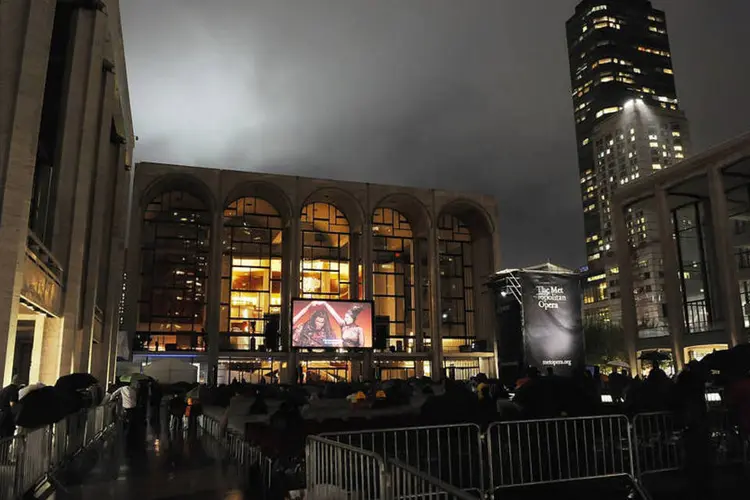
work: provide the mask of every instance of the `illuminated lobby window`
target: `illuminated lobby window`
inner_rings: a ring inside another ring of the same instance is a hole
[[[224,235],[223,239],[221,316],[220,331],[222,335],[220,350],[249,350],[262,348],[267,325],[277,330],[281,304],[282,262],[282,220],[277,210],[265,200],[254,197],[243,197],[229,204],[224,211]]]
[[[446,352],[457,351],[461,345],[469,345],[474,339],[474,310],[473,287],[472,250],[471,233],[456,217],[449,215],[442,215],[438,221],[439,241],[441,311],[441,320],[440,335],[443,340],[443,347]]]
[[[373,296],[375,303],[375,312],[380,322],[388,325],[388,345],[405,351],[414,350],[414,256],[414,245],[411,228],[406,218],[397,211],[387,208],[377,208],[374,213],[372,222],[373,240]]]
[[[335,206],[325,203],[311,203],[302,208],[301,219],[302,241],[301,280],[302,298],[331,299],[350,299],[350,232],[348,220]]]
[[[204,350],[204,329],[209,248],[210,215],[202,201],[186,192],[170,191],[155,197],[148,205],[144,214],[141,253],[141,287],[139,299],[137,338],[139,344],[137,348],[153,351],[190,350]]]

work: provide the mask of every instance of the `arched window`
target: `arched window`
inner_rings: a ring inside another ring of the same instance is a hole
[[[137,338],[140,344],[139,348],[147,350],[204,350],[204,329],[209,253],[210,214],[201,200],[190,194],[180,191],[168,191],[154,198],[147,206],[144,214],[141,244],[141,291],[139,299]]]
[[[453,215],[444,214],[439,219],[438,226],[439,238],[440,278],[441,306],[441,326],[440,330],[443,346],[446,351],[456,350],[462,345],[470,344],[475,337],[474,324],[474,312],[472,242],[471,235],[467,227]]]
[[[347,218],[333,205],[325,203],[311,203],[302,208],[301,219],[302,242],[301,281],[302,296],[306,298],[333,299],[350,299],[350,230]]]
[[[248,350],[262,347],[267,326],[273,322],[278,325],[281,303],[282,263],[282,220],[277,210],[265,200],[254,197],[243,197],[229,204],[224,211],[224,235],[223,240],[221,318],[220,330],[223,335],[220,350]]]
[[[414,318],[415,314],[414,283],[414,242],[410,224],[402,214],[390,208],[377,208],[374,213],[372,222],[373,242],[373,296],[375,304],[376,326],[382,328],[387,327],[388,345],[401,350],[409,350],[414,348]]]

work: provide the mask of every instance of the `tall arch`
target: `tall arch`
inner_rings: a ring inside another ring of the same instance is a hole
[[[157,178],[146,187],[142,192],[140,200],[140,206],[144,208],[156,197],[165,192],[170,191],[177,191],[189,194],[202,201],[205,210],[213,214],[217,207],[217,202],[210,188],[200,179],[188,174],[165,174]]]
[[[144,206],[140,242],[140,288],[136,336],[140,349],[155,351],[174,350],[205,350],[205,330],[211,219],[211,213],[205,200],[188,192],[177,189],[169,189],[152,196]]]
[[[411,225],[406,217],[400,212],[392,208],[380,207],[375,209],[372,218],[372,270],[373,276],[372,285],[373,299],[375,304],[376,328],[383,328],[388,338],[388,346],[399,350],[412,351],[417,348],[415,334],[421,334],[416,327],[416,298],[415,281],[416,255],[414,238]]]
[[[428,209],[419,199],[408,193],[393,193],[385,196],[375,204],[376,207],[393,209],[403,215],[409,223],[414,238],[427,238],[432,221]]]
[[[239,183],[230,190],[224,201],[223,207],[227,207],[235,201],[241,198],[256,198],[264,200],[274,207],[284,224],[288,223],[294,215],[291,201],[282,188],[272,182],[255,180],[255,181]]]
[[[263,347],[266,339],[265,333],[271,329],[278,330],[281,308],[282,280],[282,241],[283,223],[282,216],[274,205],[262,198],[251,196],[244,196],[228,203],[223,212],[223,225],[222,276],[220,322],[220,350],[253,350]],[[264,346],[275,349],[279,346]]]
[[[355,196],[348,192],[342,189],[334,187],[324,187],[312,191],[307,197],[304,203],[305,206],[314,203],[330,204],[334,206],[343,214],[349,225],[352,232],[359,232],[364,225],[365,215],[361,204]]]
[[[300,221],[301,237],[301,262],[300,285],[302,296],[306,298],[335,299],[351,299],[353,294],[351,288],[351,272],[352,252],[350,224],[347,218],[334,204],[322,202],[307,203],[302,209]]]
[[[463,345],[469,345],[481,336],[480,340],[492,340],[486,336],[492,331],[493,310],[491,301],[488,294],[483,294],[481,279],[495,271],[494,266],[494,224],[488,212],[481,206],[470,200],[457,199],[443,206],[437,221],[440,285],[440,333],[444,352],[456,351]]]
[[[440,307],[441,317],[440,334],[445,351],[458,350],[459,346],[469,344],[475,339],[474,326],[474,276],[472,242],[472,236],[467,226],[457,217],[449,213],[444,213],[439,216],[437,226],[439,242]]]

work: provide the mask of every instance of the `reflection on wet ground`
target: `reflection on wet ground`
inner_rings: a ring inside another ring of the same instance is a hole
[[[88,500],[107,498],[148,500],[155,499],[243,499],[252,498],[242,493],[238,475],[221,458],[221,451],[209,437],[191,436],[179,430],[170,429],[166,421],[166,415],[142,428],[132,439],[122,436],[111,444],[99,458],[96,464],[79,485],[69,487],[65,498]]]

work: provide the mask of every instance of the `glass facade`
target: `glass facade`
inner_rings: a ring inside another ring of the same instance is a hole
[[[704,236],[706,212],[703,203],[694,203],[675,210],[672,214],[674,231],[677,244],[678,260],[680,267],[680,281],[683,303],[686,333],[696,333],[709,331],[714,322],[711,290],[709,273],[710,267],[706,250],[706,241]]]
[[[328,300],[343,299],[351,299],[350,287],[351,235],[347,218],[332,203],[309,203],[301,211],[301,239],[302,251],[300,283],[303,298],[314,298]]]
[[[138,313],[137,342],[141,349],[153,351],[190,350],[204,350],[206,295],[209,251],[210,215],[202,201],[189,193],[178,191],[168,191],[154,198],[147,206],[143,216],[141,244],[140,274],[141,282]]]
[[[220,330],[222,340],[220,350],[254,350],[268,347],[274,349],[278,346],[264,346],[265,339],[264,335],[269,328],[278,330],[281,302],[282,266],[282,220],[277,210],[265,200],[255,197],[244,197],[233,202],[224,209],[221,310]]]
[[[414,276],[415,271],[414,258],[414,242],[410,224],[402,214],[390,208],[377,208],[374,213],[372,221],[373,241],[373,296],[375,304],[376,323],[383,326],[387,325],[388,346],[400,351],[412,351],[416,348],[414,327],[415,315]]]
[[[475,339],[474,328],[474,312],[472,250],[472,239],[469,230],[458,218],[447,214],[440,217],[438,223],[440,273],[441,315],[440,334],[445,352],[458,350],[461,345],[468,345]]]

